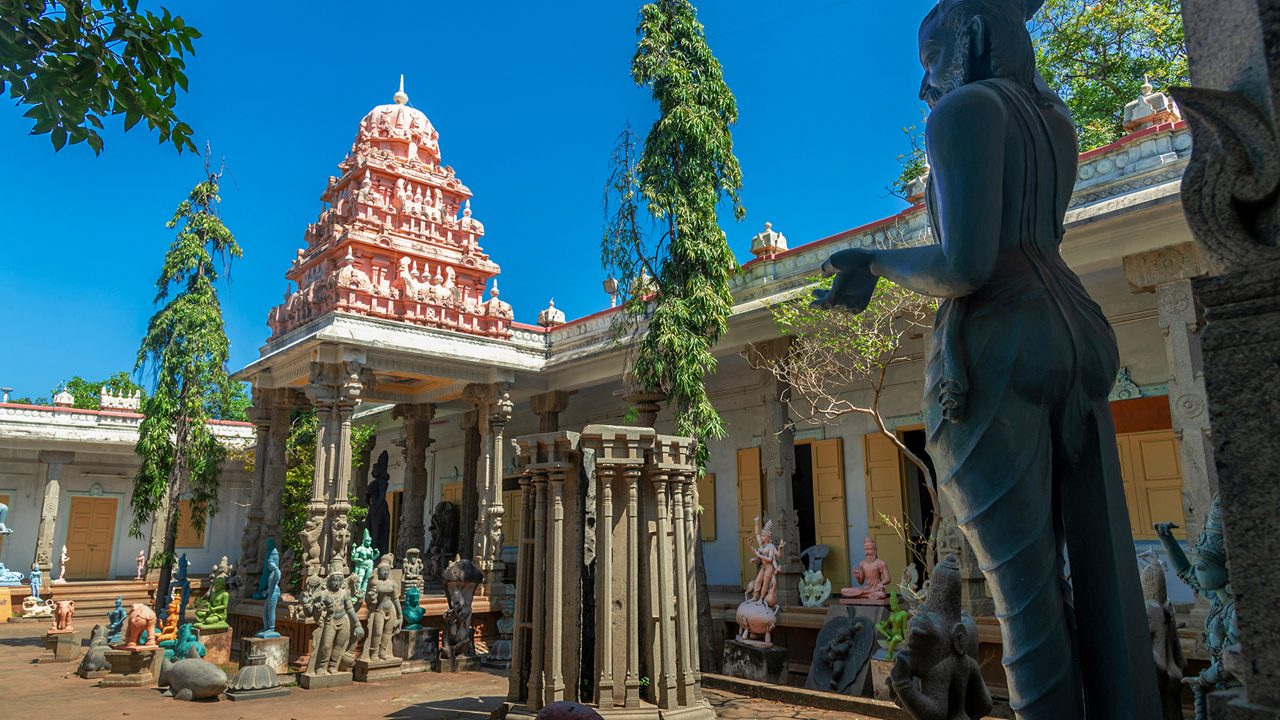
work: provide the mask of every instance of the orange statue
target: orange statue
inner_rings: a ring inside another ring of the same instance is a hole
[[[156,640],[159,641],[176,640],[177,636],[181,597],[178,593],[175,593],[171,599],[167,609],[167,616]]]
[[[887,564],[878,557],[878,548],[873,538],[867,536],[864,541],[864,560],[852,569],[855,580],[859,583],[859,587],[842,588],[841,595],[846,598],[873,600],[887,600],[888,594],[883,588],[892,581]]]

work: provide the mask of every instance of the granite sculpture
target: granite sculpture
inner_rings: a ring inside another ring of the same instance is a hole
[[[0,587],[12,587],[21,585],[25,577],[23,573],[16,571],[10,570],[2,563],[0,563]]]
[[[253,599],[265,599],[270,590],[269,583],[269,575],[264,572],[259,575],[257,587],[252,594]],[[277,550],[276,543],[274,538],[267,538],[265,552],[265,556],[270,555],[271,552]]]
[[[470,559],[457,559],[442,574],[441,578],[443,582],[448,606],[443,616],[445,631],[442,640],[441,656],[447,659],[455,659],[475,654],[473,631],[471,624],[473,599],[475,590],[484,580],[484,575]]]
[[[275,669],[267,664],[267,657],[261,648],[256,647],[250,651],[234,677],[227,686],[225,691],[226,699],[234,701],[261,699],[272,697],[288,696],[290,692],[288,688],[281,685]]]
[[[196,602],[194,609],[195,625],[201,630],[219,630],[228,628],[227,618],[230,596],[226,588],[226,576],[217,576],[212,579],[210,587],[206,593]]]
[[[405,589],[405,597],[402,608],[403,630],[419,630],[423,629],[421,622],[425,614],[425,609],[420,606],[420,590],[415,587]]]
[[[185,658],[175,661],[167,656],[163,659],[157,684],[160,688],[168,688],[171,695],[178,700],[190,701],[201,699],[216,698],[227,688],[227,674],[219,667],[200,658],[194,646]]]
[[[305,611],[318,624],[312,638],[313,650],[309,659],[306,673],[313,675],[328,675],[340,672],[339,665],[350,640],[364,638],[365,632],[357,620],[356,610],[346,589],[340,559],[325,578],[325,587],[304,597]]]
[[[861,688],[857,682],[870,657],[874,642],[875,630],[870,619],[860,616],[839,615],[828,620],[819,631],[805,686],[809,689],[846,695],[856,695]]]
[[[1231,588],[1227,552],[1224,541],[1220,498],[1215,497],[1190,559],[1172,535],[1175,523],[1157,523],[1154,527],[1173,569],[1178,577],[1209,603],[1209,613],[1205,620],[1204,643],[1210,657],[1209,666],[1195,677],[1182,680],[1191,687],[1195,698],[1196,720],[1205,720],[1208,716],[1208,693],[1239,686],[1239,681],[1228,666],[1226,656],[1240,643],[1236,611],[1236,600]]]
[[[853,248],[832,254],[822,269],[834,278],[830,291],[815,293],[817,306],[863,312],[880,278],[941,300],[928,347],[924,405],[927,450],[935,466],[940,494],[954,513],[985,574],[1000,620],[1012,708],[1025,720],[1068,717],[1154,720],[1159,709],[1108,397],[1119,367],[1117,343],[1106,317],[1059,253],[1078,160],[1076,132],[1065,104],[1039,77],[1027,23],[1044,0],[941,0],[920,27],[921,97],[932,109],[925,129],[930,176],[926,197],[934,244],[898,249]],[[1073,572],[1070,593],[1064,593],[1063,543],[1076,563],[1087,557],[1088,572]],[[1085,696],[1109,700],[1084,706]],[[1083,666],[1108,671],[1082,673]]]
[[[179,660],[189,657],[193,649],[198,657],[204,657],[207,653],[207,648],[195,636],[193,623],[185,623],[180,626],[176,637],[171,647],[165,649],[165,656],[172,660]]]
[[[96,625],[92,628],[88,646],[75,673],[80,677],[86,679],[104,676],[109,671],[110,665],[106,658],[105,652],[111,649],[108,636],[108,631],[100,625]]]
[[[403,562],[401,584],[404,592],[407,593],[409,589],[414,588],[421,590],[424,585],[423,569],[424,565],[419,548],[409,548],[406,552],[406,556]]]
[[[399,659],[392,656],[392,644],[395,633],[399,631],[403,622],[403,618],[398,600],[400,592],[398,584],[390,576],[393,560],[389,553],[381,559],[377,567],[375,577],[370,580],[366,593],[366,601],[368,608],[366,639],[364,645],[363,659],[370,661],[394,661]]]
[[[71,600],[58,600],[53,602],[53,623],[48,631],[53,632],[72,632],[74,629],[72,623],[74,615],[75,601]]]
[[[373,573],[374,563],[379,555],[379,549],[372,546],[372,540],[370,532],[367,528],[363,533],[361,544],[351,549],[352,573],[357,590],[355,592],[362,596]]]
[[[867,536],[864,540],[864,559],[852,569],[853,578],[859,583],[858,587],[843,588],[840,592],[842,597],[875,601],[883,601],[889,597],[885,587],[893,582],[886,562],[878,556],[878,548],[874,539]]]
[[[798,591],[802,605],[806,607],[821,607],[831,595],[832,589],[830,580],[823,575],[823,562],[830,552],[829,547],[825,545],[819,544],[806,549],[800,555],[806,560],[806,568],[798,585]]]
[[[452,558],[458,553],[459,535],[458,529],[459,521],[459,512],[457,506],[448,501],[441,501],[436,505],[431,516],[429,528],[431,543],[427,552],[425,578],[432,581],[438,580],[446,566],[448,558]]]
[[[910,612],[900,608],[897,593],[891,590],[889,597],[890,614],[874,626],[880,638],[879,643],[886,651],[884,659],[889,660],[893,659],[896,649],[905,641],[907,630],[907,624],[910,618]]]
[[[143,580],[147,562],[146,559],[145,551],[139,550],[136,560],[136,569],[135,580]]]
[[[992,711],[992,701],[982,678],[977,659],[978,640],[976,624],[961,608],[959,563],[954,555],[948,555],[934,567],[926,601],[908,622],[905,647],[896,653],[890,676],[890,684],[901,705],[917,720],[979,720]],[[1080,717],[1059,713],[1056,718]]]
[[[1139,557],[1140,573],[1157,676],[1157,686],[1160,693],[1164,720],[1183,720],[1181,697],[1187,661],[1183,655],[1178,637],[1176,611],[1168,599],[1164,565],[1152,552]]]
[[[371,479],[366,488],[365,499],[368,512],[366,523],[366,537],[370,537],[374,548],[388,548],[391,517],[386,499],[390,478],[387,468],[388,464],[388,452],[382,451],[370,471]]]
[[[115,602],[114,608],[108,612],[107,616],[108,622],[106,629],[106,634],[108,642],[113,643],[118,643],[122,641],[122,635],[125,621],[128,613],[123,607],[123,596],[118,596]]]
[[[280,596],[279,584],[281,575],[279,552],[274,546],[267,555],[263,570],[262,577],[266,579],[265,594],[263,598],[263,628],[254,636],[265,639],[282,637],[275,629],[277,606]]]
[[[66,544],[62,545],[59,561],[59,574],[57,578],[52,580],[51,584],[56,585],[64,584],[67,582],[65,577],[66,571],[66,566],[70,559],[68,554]]]
[[[9,511],[9,507],[4,503],[0,503],[0,536],[12,534],[13,530],[7,526],[7,518]]]
[[[125,621],[124,644],[125,649],[135,650],[154,649],[158,647],[157,642],[156,624],[157,618],[155,613],[148,605],[141,603],[135,603],[131,607]]]
[[[42,573],[38,562],[33,562],[31,568],[31,572],[28,579],[29,580],[30,596],[39,600],[42,584]]]

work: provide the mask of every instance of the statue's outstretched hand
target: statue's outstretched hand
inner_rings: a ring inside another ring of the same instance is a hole
[[[1154,528],[1157,536],[1163,539],[1166,538],[1173,539],[1172,530],[1179,527],[1176,523],[1168,522],[1154,523]]]
[[[813,305],[818,308],[831,309],[840,307],[856,314],[864,311],[869,303],[879,278],[870,272],[871,253],[855,248],[840,251],[831,255],[823,265],[822,270],[824,276],[836,276],[829,291],[815,290]]]

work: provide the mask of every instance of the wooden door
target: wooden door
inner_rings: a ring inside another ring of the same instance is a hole
[[[848,587],[850,575],[850,564],[842,456],[842,442],[840,438],[811,441],[811,472],[813,492],[813,510],[816,544],[826,544],[830,550],[824,565],[824,574],[831,580],[833,588]]]
[[[903,491],[901,456],[898,447],[880,433],[872,433],[865,436],[865,475],[868,511],[868,535],[876,541],[880,558],[887,563],[892,578],[897,578],[905,567],[908,555],[905,543],[899,533],[885,519],[890,518],[904,524],[906,519]],[[863,558],[861,544],[858,544],[856,555],[851,562],[860,562]]]
[[[117,509],[117,499],[106,497],[72,496],[66,543],[69,560],[65,575],[67,580],[82,580],[109,579],[111,566]]]
[[[520,538],[522,519],[522,489],[502,492],[502,500],[504,511],[502,534],[502,547],[513,547],[518,548]]]
[[[452,483],[441,485],[441,501],[447,501],[452,503],[460,509],[461,507],[462,483]]]
[[[1117,435],[1117,444],[1120,455],[1124,487],[1133,536],[1138,539],[1156,539],[1153,524],[1161,522],[1173,522],[1181,527],[1174,532],[1176,537],[1185,538],[1185,519],[1182,494],[1183,487],[1178,442],[1173,430],[1157,430]]]
[[[761,472],[761,457],[759,448],[740,449],[737,454],[738,508],[738,533],[740,548],[740,571],[743,588],[755,578],[757,566],[750,561],[754,558],[754,526],[756,517],[762,517],[765,509]]]
[[[717,536],[716,513],[716,498],[715,494],[716,482],[716,476],[712,473],[703,473],[697,480],[698,503],[702,509],[698,517],[698,524],[701,540],[705,542],[715,541]],[[698,508],[694,508],[695,513]]]

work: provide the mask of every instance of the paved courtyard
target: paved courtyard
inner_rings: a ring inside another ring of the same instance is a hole
[[[38,708],[40,720],[82,720],[96,718],[137,718],[255,720],[352,720],[356,718],[385,718],[393,720],[483,720],[502,701],[508,684],[504,675],[485,673],[442,674],[428,673],[405,676],[399,680],[371,685],[357,683],[341,689],[304,691],[297,689],[288,697],[243,703],[221,701],[213,716],[209,702],[179,702],[154,689],[96,687],[98,680],[83,680],[74,674],[76,664],[40,664],[33,661],[41,654],[45,623],[0,623],[0,688],[6,708]],[[796,719],[833,720],[865,720],[862,715],[824,711],[743,697],[723,691],[706,691],[722,720],[773,720]]]

